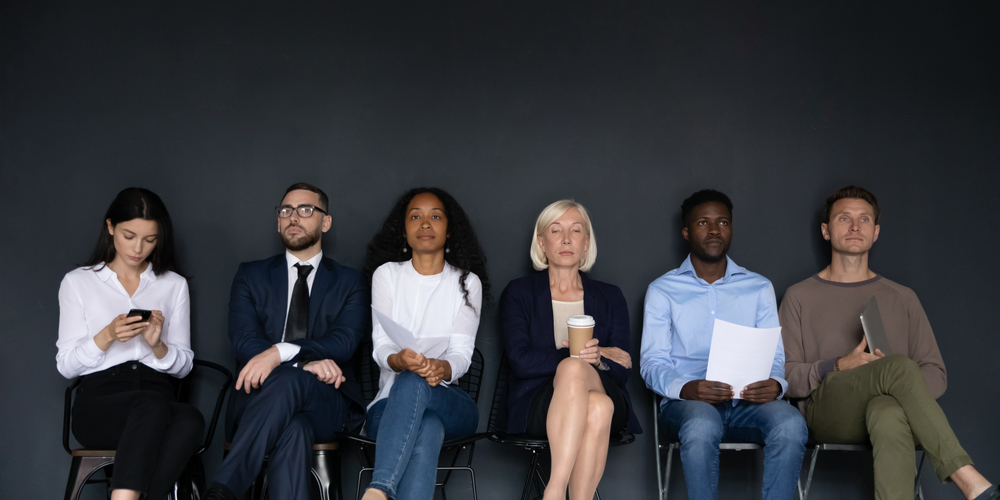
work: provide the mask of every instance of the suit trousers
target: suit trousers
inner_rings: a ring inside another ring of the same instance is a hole
[[[333,441],[342,430],[349,413],[350,401],[333,386],[321,382],[314,374],[290,365],[284,364],[274,368],[259,389],[253,389],[235,416],[235,428],[230,452],[226,457],[215,479],[239,497],[249,488],[261,469],[265,456],[270,457],[267,475],[270,498],[281,499],[308,500],[312,446],[314,442]]]
[[[111,489],[128,489],[145,493],[150,500],[164,498],[200,444],[204,430],[204,418],[196,407],[176,402],[174,389],[169,380],[170,376],[155,370],[137,361],[132,361],[95,373],[84,376],[72,409],[74,434],[79,442],[88,448],[116,450],[113,476],[110,485]]]
[[[915,444],[921,444],[940,481],[945,482],[959,467],[972,464],[971,458],[960,445],[941,408],[928,392],[924,378],[916,363],[903,355],[892,355],[850,370],[830,373],[812,395],[807,410],[806,419],[810,430],[818,441],[826,443],[872,443],[874,458],[875,496],[877,500],[912,499],[914,484]]]

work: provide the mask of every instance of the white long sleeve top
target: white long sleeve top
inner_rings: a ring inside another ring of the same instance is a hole
[[[140,275],[140,284],[131,297],[119,281],[116,273],[102,263],[94,268],[78,268],[66,274],[59,288],[60,313],[56,360],[59,371],[66,379],[97,372],[128,361],[138,361],[154,369],[180,378],[186,376],[193,367],[193,354],[190,344],[190,305],[187,281],[178,274],[168,271],[158,276],[152,271],[152,264]],[[165,319],[160,338],[169,351],[162,359],[157,359],[152,350],[141,336],[137,336],[124,343],[115,342],[105,351],[100,350],[93,338],[118,315],[133,309],[161,310]]]
[[[376,270],[372,277],[373,341],[373,357],[380,368],[379,390],[372,404],[387,397],[397,374],[388,364],[387,357],[400,351],[400,347],[389,339],[374,313],[376,309],[409,330],[417,338],[450,337],[446,352],[439,359],[449,362],[453,377],[442,384],[455,383],[466,373],[470,366],[480,319],[482,296],[482,285],[478,276],[470,272],[466,279],[466,286],[471,307],[466,303],[459,281],[462,271],[448,264],[440,275],[422,276],[413,267],[411,261],[385,263]]]

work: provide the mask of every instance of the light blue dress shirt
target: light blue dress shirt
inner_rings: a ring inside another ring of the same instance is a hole
[[[715,318],[739,325],[760,328],[771,328],[779,326],[774,289],[770,281],[760,275],[739,266],[727,256],[726,276],[710,284],[697,276],[689,255],[679,268],[669,271],[649,285],[645,299],[640,361],[640,373],[648,388],[666,398],[679,399],[681,390],[688,381],[705,379]],[[780,338],[769,376],[780,383],[782,397],[788,387],[784,376],[784,350]],[[741,388],[733,388],[738,397]]]

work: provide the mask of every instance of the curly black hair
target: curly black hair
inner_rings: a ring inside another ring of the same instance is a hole
[[[469,300],[466,279],[470,272],[475,273],[479,278],[482,284],[483,306],[491,304],[490,286],[486,268],[486,257],[479,243],[471,223],[459,203],[449,194],[442,189],[430,187],[420,187],[409,190],[400,197],[384,221],[380,230],[372,239],[367,248],[364,271],[369,280],[377,268],[387,262],[404,262],[413,257],[411,253],[402,251],[407,247],[405,224],[406,210],[412,199],[419,194],[430,193],[436,196],[443,204],[448,223],[449,234],[445,256],[446,262],[462,271],[459,281],[467,305],[473,307]]]

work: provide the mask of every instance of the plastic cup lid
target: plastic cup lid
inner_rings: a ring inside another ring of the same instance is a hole
[[[595,321],[591,316],[587,315],[575,315],[569,317],[567,321],[567,326],[580,327],[591,327],[595,325]]]

